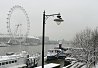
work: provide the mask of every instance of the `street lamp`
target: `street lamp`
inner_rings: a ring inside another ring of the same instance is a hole
[[[56,14],[46,15],[44,10],[43,15],[43,27],[42,40],[42,68],[44,68],[44,43],[45,31],[45,23],[47,19],[51,16],[55,16],[56,15],[57,17],[58,18],[53,20],[56,21],[59,26],[60,24],[60,23],[64,21],[61,17],[60,14],[61,13]]]

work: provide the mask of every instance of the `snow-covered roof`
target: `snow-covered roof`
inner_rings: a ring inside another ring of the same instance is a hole
[[[54,63],[51,63],[44,65],[44,68],[55,68],[61,65],[59,64]],[[37,68],[42,68],[42,66],[38,66],[40,67],[34,67]]]
[[[69,59],[72,60],[76,60],[76,58],[68,57],[66,57],[65,60]]]
[[[10,56],[0,56],[0,62],[9,60],[14,59],[16,59],[16,56],[18,59],[18,55],[12,55]]]
[[[10,37],[10,35],[8,34],[0,34],[0,37]]]
[[[39,38],[32,36],[27,36],[28,38],[32,38],[39,39]]]

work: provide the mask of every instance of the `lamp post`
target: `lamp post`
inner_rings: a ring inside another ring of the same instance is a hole
[[[56,15],[57,17],[58,18],[53,20],[56,21],[58,25],[65,20],[62,20],[61,15],[60,17],[60,13],[56,14],[46,15],[44,10],[43,15],[43,26],[42,39],[42,68],[44,68],[44,43],[45,31],[45,23],[47,19],[51,16],[55,16]]]

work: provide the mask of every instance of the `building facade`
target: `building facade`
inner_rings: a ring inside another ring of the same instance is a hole
[[[17,40],[16,43],[15,43],[15,41],[15,39],[12,39],[10,35],[8,34],[0,34],[0,43],[9,43],[14,44],[14,43],[16,44],[17,43],[18,44],[19,44]],[[24,42],[25,43],[29,43],[27,44],[32,45],[36,44],[36,45],[40,43],[40,42],[39,38],[34,37],[32,36],[28,36]]]

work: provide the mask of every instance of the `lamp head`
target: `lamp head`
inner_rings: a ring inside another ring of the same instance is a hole
[[[59,16],[58,14],[57,18],[61,18],[60,14]]]
[[[56,25],[60,25],[62,21],[63,22],[64,21],[61,17],[61,15],[57,15],[57,19],[54,19],[54,21],[58,24]]]

